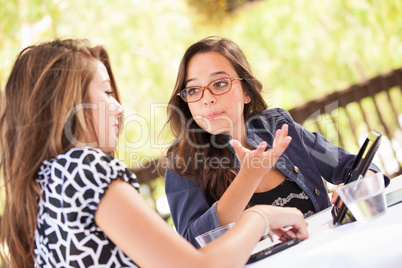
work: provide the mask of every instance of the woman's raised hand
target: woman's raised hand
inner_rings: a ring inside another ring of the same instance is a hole
[[[270,170],[275,164],[280,156],[285,150],[288,146],[291,141],[291,137],[288,134],[288,125],[284,124],[281,129],[277,129],[272,149],[265,151],[267,144],[265,141],[261,142],[255,150],[250,150],[242,146],[242,144],[238,141],[233,139],[229,142],[233,147],[240,162],[242,169],[247,169],[250,175],[258,176],[262,176]]]

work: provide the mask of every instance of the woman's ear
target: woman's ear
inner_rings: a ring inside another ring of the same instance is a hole
[[[244,104],[247,104],[251,102],[251,99],[248,93],[245,93],[244,96]]]

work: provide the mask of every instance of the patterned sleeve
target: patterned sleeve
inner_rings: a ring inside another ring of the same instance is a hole
[[[58,177],[62,180],[61,187],[62,200],[63,204],[61,205],[63,212],[61,221],[68,225],[65,227],[78,230],[82,228],[93,230],[98,229],[95,225],[94,216],[101,199],[111,182],[119,178],[129,183],[138,190],[139,186],[133,173],[120,161],[98,149],[86,147],[82,148],[74,148],[58,158],[52,171],[53,177]]]

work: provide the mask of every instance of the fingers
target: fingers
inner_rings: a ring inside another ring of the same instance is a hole
[[[331,204],[335,204],[336,201],[339,196],[337,192],[336,193],[336,189],[338,189],[338,188],[343,186],[344,184],[345,183],[341,183],[341,185],[340,183],[332,193],[331,202]]]
[[[286,231],[284,236],[286,241],[287,240],[297,238],[301,239],[299,240],[304,240],[308,238],[309,236],[307,228],[308,225],[306,221],[301,221],[299,225],[297,221],[297,224],[293,225],[293,228],[290,229]]]
[[[292,207],[278,207],[266,205],[257,205],[256,207],[264,212],[269,220],[270,227],[273,232],[280,237],[283,241],[295,238],[299,238],[301,240],[307,239],[309,235],[307,228],[308,224],[300,210]]]
[[[258,155],[258,153],[260,154],[264,152],[267,146],[267,143],[264,141],[262,141],[258,146],[255,151]]]
[[[336,191],[333,191],[332,194],[331,201],[330,201],[332,205],[335,204],[336,201],[339,195],[338,195]]]
[[[281,240],[284,241],[291,239],[298,238],[301,240],[307,239],[309,236],[307,226],[308,228],[308,222],[305,220],[303,215],[300,210],[299,210],[295,208],[291,208],[287,207],[289,208],[282,208],[280,209],[285,209],[287,214],[287,219],[290,221],[287,223],[289,226],[280,228],[282,229],[282,233],[280,237]]]
[[[277,141],[277,146],[275,147],[273,147],[272,151],[274,154],[274,156],[279,157],[286,149],[289,145],[292,139],[290,136],[288,136],[284,138]]]
[[[279,157],[286,149],[289,145],[292,139],[288,134],[288,125],[284,124],[281,129],[278,129],[273,143],[272,154],[272,156],[275,158],[272,160],[276,161]]]
[[[279,128],[276,132],[275,137],[273,144],[273,148],[275,148],[277,147],[279,142],[280,142],[288,136],[288,126],[289,125],[285,124],[283,125],[282,126],[280,130]]]
[[[242,147],[241,143],[237,140],[233,139],[229,141],[229,143],[235,150],[240,147]]]
[[[280,229],[275,232],[274,232],[279,238],[279,240],[283,242],[283,241],[287,241],[293,239],[297,237],[295,233],[293,232],[288,232],[282,228]]]
[[[245,155],[251,151],[246,148],[244,148],[240,142],[237,140],[233,139],[229,141],[230,145],[234,148],[235,152],[237,155],[240,161],[242,161]]]
[[[280,128],[282,129],[278,129],[276,132],[275,138],[273,144],[273,148],[277,148],[278,146],[282,146],[286,145],[286,146],[290,143],[291,137],[288,136],[288,126],[289,125],[285,124]],[[289,139],[290,137],[290,141]]]
[[[259,144],[255,150],[250,150],[246,148],[237,140],[232,139],[229,143],[232,145],[239,160],[242,168],[246,168],[253,171],[258,173],[260,175],[267,172],[274,166],[278,159],[286,149],[289,145],[292,139],[288,134],[288,125],[284,124],[281,128],[277,130],[275,138],[273,144],[273,148],[266,151],[267,146],[267,142],[263,141]]]

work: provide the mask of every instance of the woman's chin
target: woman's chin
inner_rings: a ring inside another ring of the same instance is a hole
[[[226,131],[222,129],[218,129],[216,130],[206,131],[209,133],[213,135],[230,135],[230,132],[228,131]]]

